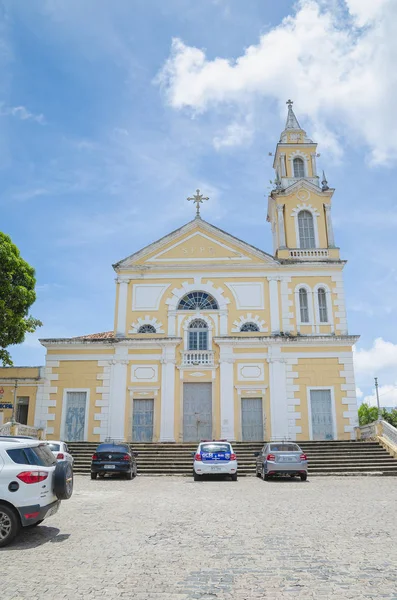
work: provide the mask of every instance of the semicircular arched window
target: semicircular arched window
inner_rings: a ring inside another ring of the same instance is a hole
[[[260,331],[258,326],[256,323],[250,322],[248,322],[243,324],[240,330],[242,332],[258,332]]]
[[[141,326],[140,326],[138,330],[138,333],[144,333],[142,334],[152,333],[156,333],[156,330],[154,326],[150,324],[145,324]]]
[[[206,322],[202,319],[195,319],[190,323],[188,333],[188,350],[208,350],[208,326]]]
[[[302,158],[295,158],[293,161],[294,178],[301,178],[305,177],[305,175],[304,162]]]
[[[195,291],[187,294],[181,299],[178,306],[178,310],[216,310],[219,308],[217,302],[212,296],[205,292]]]

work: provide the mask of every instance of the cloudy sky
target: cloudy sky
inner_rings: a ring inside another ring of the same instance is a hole
[[[267,251],[271,251],[271,235],[266,219],[266,200],[272,176],[270,156],[285,122],[287,98],[291,97],[300,123],[319,144],[320,167],[325,169],[330,186],[336,187],[333,209],[336,240],[347,263],[345,274],[350,333],[362,335],[356,350],[357,383],[361,400],[371,396],[373,375],[380,377],[382,405],[397,405],[397,268],[395,264],[397,212],[393,185],[397,160],[397,71],[396,0],[247,0],[116,0],[2,0],[0,24],[0,227],[18,244],[24,258],[36,268],[38,299],[31,312],[45,323],[37,334],[28,336],[24,345],[10,349],[16,364],[43,364],[44,356],[38,337],[71,336],[112,329],[114,309],[114,263],[193,218],[193,208],[184,200],[199,186],[211,199],[202,212],[205,219]]]

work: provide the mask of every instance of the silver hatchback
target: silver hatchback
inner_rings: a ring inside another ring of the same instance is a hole
[[[256,475],[266,480],[274,476],[288,476],[292,477],[299,476],[302,481],[307,481],[308,465],[307,457],[297,443],[285,442],[270,442],[265,445],[260,452],[255,453],[256,459]]]

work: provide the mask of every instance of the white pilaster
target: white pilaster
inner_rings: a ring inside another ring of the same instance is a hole
[[[271,417],[271,439],[287,439],[290,437],[289,430],[289,418],[287,389],[286,366],[286,359],[281,356],[281,348],[276,346],[269,346],[269,356],[268,360],[269,366],[270,407]]]
[[[220,335],[227,335],[228,333],[228,314],[227,310],[221,310],[220,313]]]
[[[160,442],[175,442],[174,427],[175,386],[176,345],[168,345],[163,347],[162,364],[161,387],[161,413],[160,436]]]
[[[271,333],[276,333],[280,331],[280,317],[279,304],[278,283],[279,277],[273,276],[269,276],[267,279],[269,283],[270,307],[270,317]]]
[[[294,316],[293,309],[293,291],[289,288],[289,284],[291,281],[291,277],[282,276],[280,285],[281,299],[281,307],[282,313],[281,317],[282,327],[282,331],[287,332],[291,331],[293,327],[292,326],[291,320]]]
[[[279,239],[280,249],[282,249],[286,247],[285,229],[284,218],[284,204],[277,204],[278,221],[279,233]]]
[[[332,220],[331,215],[331,204],[324,204],[326,219],[327,236],[328,240],[328,247],[332,248],[335,247],[335,243],[334,236]]]
[[[316,177],[317,173],[316,164],[316,153],[311,153],[311,157],[312,175],[314,177]]]
[[[127,376],[129,360],[128,357],[128,347],[116,346],[115,355],[114,359],[110,361],[110,376],[109,407],[108,436],[111,440],[124,441],[125,437],[125,413],[127,389]]]
[[[119,336],[125,336],[126,334],[127,303],[128,287],[129,283],[128,280],[116,279],[119,288],[118,303],[117,312],[116,335]]]
[[[168,310],[168,328],[167,335],[172,336],[176,335],[176,311],[172,310]]]
[[[234,381],[233,366],[234,360],[233,351],[233,347],[221,344],[220,347],[220,396],[221,430],[221,439],[235,440],[234,423]]]

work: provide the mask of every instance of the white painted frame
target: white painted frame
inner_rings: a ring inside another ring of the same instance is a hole
[[[235,300],[237,310],[264,310],[265,308],[264,287],[263,282],[256,281],[258,282],[246,282],[224,283],[229,288],[233,295]],[[250,305],[245,305],[241,304],[237,293],[237,289],[241,287],[246,287],[248,286],[257,287],[260,291],[260,304],[256,306]]]
[[[294,179],[298,181],[303,178],[299,178],[295,177],[294,171],[293,164],[294,159],[299,158],[303,159],[304,166],[304,179],[309,177],[309,171],[308,167],[309,161],[309,156],[305,153],[299,150],[295,151],[289,155],[290,170],[291,174],[290,178]]]
[[[314,288],[313,292],[314,298],[314,302],[316,315],[316,319],[317,329],[321,326],[331,326],[331,330],[334,331],[334,323],[332,305],[332,294],[330,289],[328,285],[324,283],[318,283]],[[324,289],[326,293],[326,298],[327,314],[328,318],[327,322],[320,322],[320,314],[318,298],[318,293],[319,289]]]
[[[296,285],[294,292],[295,297],[296,319],[298,330],[299,330],[301,326],[314,325],[313,295],[312,288],[311,290],[310,286],[304,283]],[[309,322],[302,322],[301,319],[299,292],[300,289],[305,289],[307,293],[308,305],[309,318]]]
[[[301,249],[299,231],[299,226],[298,217],[299,213],[303,211],[307,211],[311,213],[313,218],[313,223],[315,242],[315,248],[319,248],[319,243],[318,224],[317,220],[320,216],[320,213],[313,206],[309,204],[304,203],[299,205],[293,209],[291,214],[294,218],[296,239],[296,246],[294,247]]]
[[[62,407],[61,422],[60,437],[62,441],[64,439],[66,415],[67,397],[67,392],[77,392],[86,393],[86,407],[85,414],[84,437],[84,441],[88,441],[88,424],[89,420],[90,400],[90,388],[64,388],[63,390]]]
[[[184,336],[183,334],[184,340],[184,347],[185,351],[189,351],[188,346],[188,336],[190,325],[192,322],[199,319],[204,321],[207,325],[208,331],[208,346],[207,350],[210,351],[212,350],[212,346],[213,330],[214,326],[211,319],[204,315],[200,312],[195,312],[192,315],[190,310],[190,315],[184,320],[183,324]]]
[[[146,310],[151,311],[155,311],[159,310],[160,303],[164,295],[170,286],[170,284],[152,284],[147,283],[143,284],[133,284],[132,291],[132,311],[144,311]],[[156,304],[155,306],[146,306],[136,307],[136,295],[137,289],[141,288],[143,287],[158,288],[160,289]]]
[[[333,423],[333,439],[336,440],[338,439],[337,434],[337,429],[336,412],[335,401],[334,386],[308,386],[307,389],[307,397],[309,425],[309,439],[313,441],[312,418],[311,393],[311,391],[318,391],[329,390],[331,393],[331,407]]]

